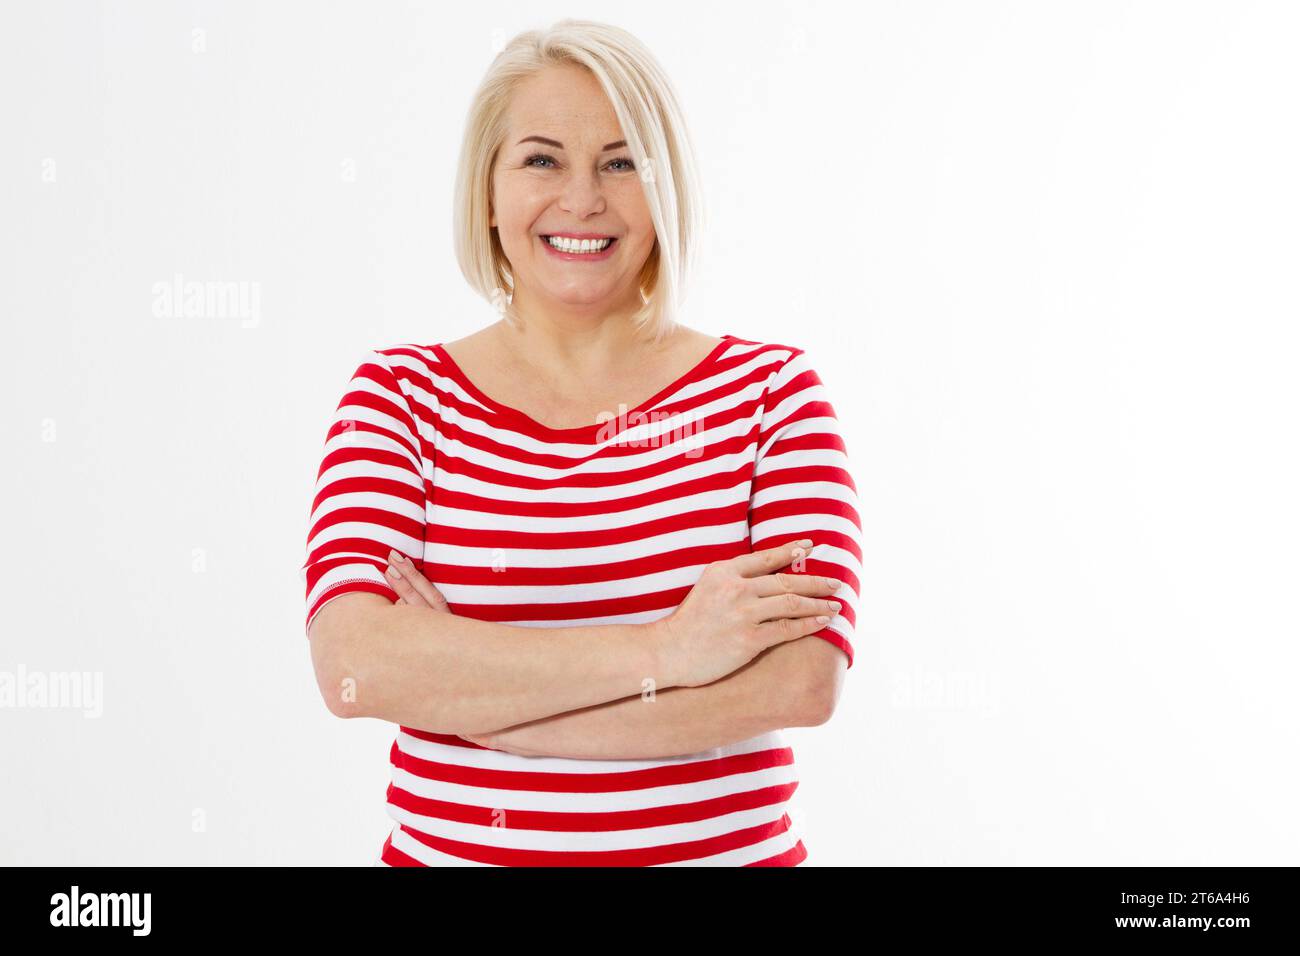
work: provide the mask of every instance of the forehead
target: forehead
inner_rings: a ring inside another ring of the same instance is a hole
[[[521,136],[537,134],[550,137],[570,146],[570,140],[599,140],[603,143],[621,137],[616,114],[596,79],[585,69],[569,66],[553,66],[545,69],[524,81],[517,87],[508,107],[506,115],[513,143]]]

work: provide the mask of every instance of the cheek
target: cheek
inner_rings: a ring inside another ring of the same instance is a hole
[[[627,226],[628,236],[645,245],[652,244],[655,237],[654,226],[649,209],[639,185],[629,188],[629,193],[617,206],[618,215]]]
[[[503,176],[494,183],[493,194],[493,211],[501,234],[527,232],[546,205],[546,197],[542,195],[535,184],[529,182],[523,177]]]

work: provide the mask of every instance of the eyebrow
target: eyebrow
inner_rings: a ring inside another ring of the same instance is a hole
[[[533,135],[524,138],[518,141],[517,145],[527,142],[537,142],[561,150],[565,148],[560,142],[544,137]],[[620,140],[603,146],[601,152],[622,148],[626,146],[626,140]]]

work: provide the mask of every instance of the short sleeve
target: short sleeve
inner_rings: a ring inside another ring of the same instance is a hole
[[[395,602],[399,596],[384,578],[390,549],[405,555],[420,565],[423,553],[425,510],[424,460],[412,403],[385,354],[372,350],[357,367],[336,410],[326,438],[311,508],[304,571],[306,586],[306,628],[324,604],[349,592],[377,593]]]
[[[861,592],[862,535],[856,486],[850,473],[847,451],[838,422],[823,383],[800,349],[790,349],[791,354],[771,376],[765,393],[757,459],[752,486],[749,519],[752,551],[762,550],[804,537],[815,542],[801,572],[829,576],[844,582],[833,598],[841,603],[841,610],[816,635],[843,650],[850,668],[853,662],[853,638]]]

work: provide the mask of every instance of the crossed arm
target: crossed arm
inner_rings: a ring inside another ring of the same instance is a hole
[[[561,713],[483,734],[463,735],[466,739],[487,747],[527,756],[552,756],[585,759],[647,759],[696,753],[751,738],[783,727],[818,725],[828,720],[838,696],[847,662],[843,651],[820,638],[812,635],[770,647],[726,677],[705,685],[658,690],[648,686],[639,695]],[[390,558],[389,581],[403,603],[429,609],[430,613],[450,613],[444,598],[413,564]]]
[[[466,735],[468,739],[485,746],[527,756],[555,756],[592,759],[644,759],[696,753],[744,740],[778,728],[822,724],[830,711],[821,681],[835,678],[842,670],[843,653],[823,640],[811,636],[764,650],[749,663],[721,680],[698,687],[676,687],[564,713],[482,735]]]

